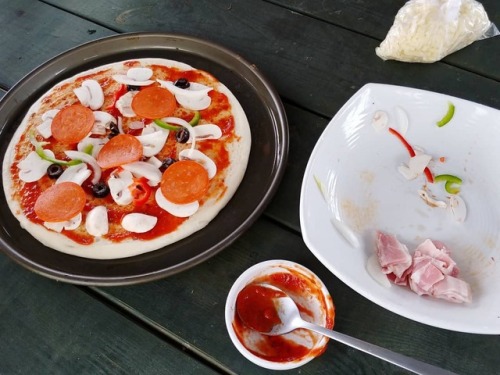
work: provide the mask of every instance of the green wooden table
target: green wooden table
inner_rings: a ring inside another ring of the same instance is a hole
[[[405,3],[401,0],[310,1],[180,0],[170,1],[136,0],[83,1],[79,0],[0,0],[0,87],[1,96],[26,74],[43,62],[68,49],[89,41],[123,32],[150,31],[183,34],[207,39],[233,50],[258,67],[274,83],[285,105],[290,129],[290,150],[286,173],[279,190],[262,217],[236,242],[209,260],[193,268],[162,280],[134,286],[104,288],[76,286],[54,281],[27,271],[4,255],[0,254],[0,374],[178,374],[233,373],[262,374],[270,372],[251,364],[234,348],[227,334],[224,321],[225,298],[233,282],[247,268],[261,261],[280,258],[298,262],[317,273],[333,295],[337,310],[336,327],[339,331],[462,374],[500,374],[500,339],[498,335],[477,335],[453,332],[424,325],[399,316],[365,299],[336,278],[312,255],[302,241],[298,217],[300,184],[309,155],[324,127],[351,95],[368,82],[395,84],[445,93],[500,109],[500,38],[494,38],[478,42],[434,64],[410,64],[381,61],[373,51],[385,36],[398,9]],[[321,357],[290,373],[311,374],[407,374],[395,366],[331,341],[327,350]],[[493,22],[500,26],[500,1],[484,0],[483,4]]]

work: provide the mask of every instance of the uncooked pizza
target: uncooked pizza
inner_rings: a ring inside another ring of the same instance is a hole
[[[237,189],[245,173],[251,146],[250,128],[243,109],[231,91],[209,73],[176,61],[150,58],[117,62],[80,73],[54,86],[30,108],[11,141],[3,165],[3,186],[11,211],[27,231],[45,245],[59,251],[86,258],[105,259],[128,257],[155,250],[180,240],[205,227],[229,201]]]

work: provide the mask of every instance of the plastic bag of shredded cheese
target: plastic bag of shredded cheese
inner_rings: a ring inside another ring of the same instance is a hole
[[[376,55],[385,60],[391,59],[408,62],[418,62],[429,63],[437,61],[450,54],[480,39],[496,36],[499,32],[495,25],[491,23],[482,5],[474,0],[410,0],[398,11],[394,22],[385,39],[376,50]]]

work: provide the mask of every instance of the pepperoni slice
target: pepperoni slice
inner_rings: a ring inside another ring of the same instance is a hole
[[[131,106],[136,115],[149,119],[157,119],[170,116],[173,114],[176,108],[176,100],[173,94],[166,89],[156,86],[152,86],[141,90],[133,97]]]
[[[100,167],[105,169],[114,167],[140,160],[143,154],[143,146],[137,138],[129,134],[120,134],[110,139],[102,148],[97,156],[97,162]]]
[[[36,201],[34,206],[34,210],[39,219],[48,222],[63,222],[71,219],[82,211],[86,203],[86,195],[84,189],[78,184],[71,182],[62,182],[52,186],[43,192]]]
[[[57,141],[68,144],[77,143],[87,136],[94,124],[95,118],[92,110],[80,104],[74,104],[66,107],[60,110],[53,118],[51,126],[52,135]]]
[[[202,165],[192,160],[181,160],[168,167],[163,174],[160,187],[162,192],[166,199],[175,204],[187,204],[199,200],[207,193],[209,185],[209,180],[208,173]]]

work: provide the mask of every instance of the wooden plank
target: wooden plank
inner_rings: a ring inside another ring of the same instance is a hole
[[[9,1],[1,0],[0,5],[2,12],[0,12],[0,32],[2,36],[0,42],[0,58],[0,87],[9,88],[16,82],[33,69],[47,60],[67,50],[83,43],[113,34],[112,31],[38,1],[24,0]]]
[[[463,334],[429,327],[396,315],[376,305],[354,292],[334,276],[312,256],[299,237],[265,219],[260,219],[249,231],[231,246],[213,258],[187,271],[153,283],[116,288],[98,289],[114,301],[131,307],[166,329],[187,340],[237,373],[263,374],[268,372],[251,364],[233,347],[226,330],[224,320],[224,306],[228,291],[237,277],[249,267],[261,261],[272,259],[284,259],[298,262],[315,271],[325,284],[333,296],[337,312],[336,327],[339,331],[446,368],[464,374],[491,373],[492,369],[500,368],[500,360],[494,348],[498,347],[498,337],[492,336]],[[322,356],[305,366],[289,373],[311,374],[324,373],[340,374],[347,373],[369,373],[402,374],[401,370],[384,362],[331,341],[327,350]],[[440,348],[435,351],[428,348]]]
[[[0,259],[0,272],[2,279],[0,286],[0,374],[27,374],[32,373],[71,374],[148,373],[182,374],[215,373],[215,371],[184,353],[181,348],[176,348],[91,297],[80,289],[70,285],[56,282],[31,273],[1,254]]]
[[[330,120],[300,109],[294,105],[285,104],[285,108],[289,122],[289,155],[284,177],[274,198],[266,211],[269,216],[297,231],[300,231],[299,208],[301,185],[308,159],[315,145],[317,139]]]
[[[328,1],[318,0],[303,1],[299,0],[268,0],[271,2],[292,10],[320,19],[356,32],[373,37],[379,41],[383,40],[393,23],[398,10],[405,4],[407,0],[385,0],[377,1],[361,0],[357,1],[333,0]],[[500,56],[500,44],[497,37],[479,41],[443,59],[447,63],[500,81],[500,70],[497,65],[495,56]],[[491,21],[498,26],[500,25],[500,2],[493,0],[481,1]]]
[[[78,0],[49,0],[53,4],[115,30],[124,31],[155,31],[186,34],[209,39],[231,48],[259,67],[272,81],[282,96],[311,110],[330,117],[362,86],[369,82],[380,82],[421,88],[453,95],[499,108],[500,104],[497,82],[443,63],[431,64],[408,64],[396,62],[384,62],[375,55],[374,50],[378,44],[377,40],[313,18],[264,2],[258,4],[242,0],[214,2],[209,1],[180,3],[176,1],[139,3],[135,0],[115,1],[103,3],[92,1],[82,2]]]

